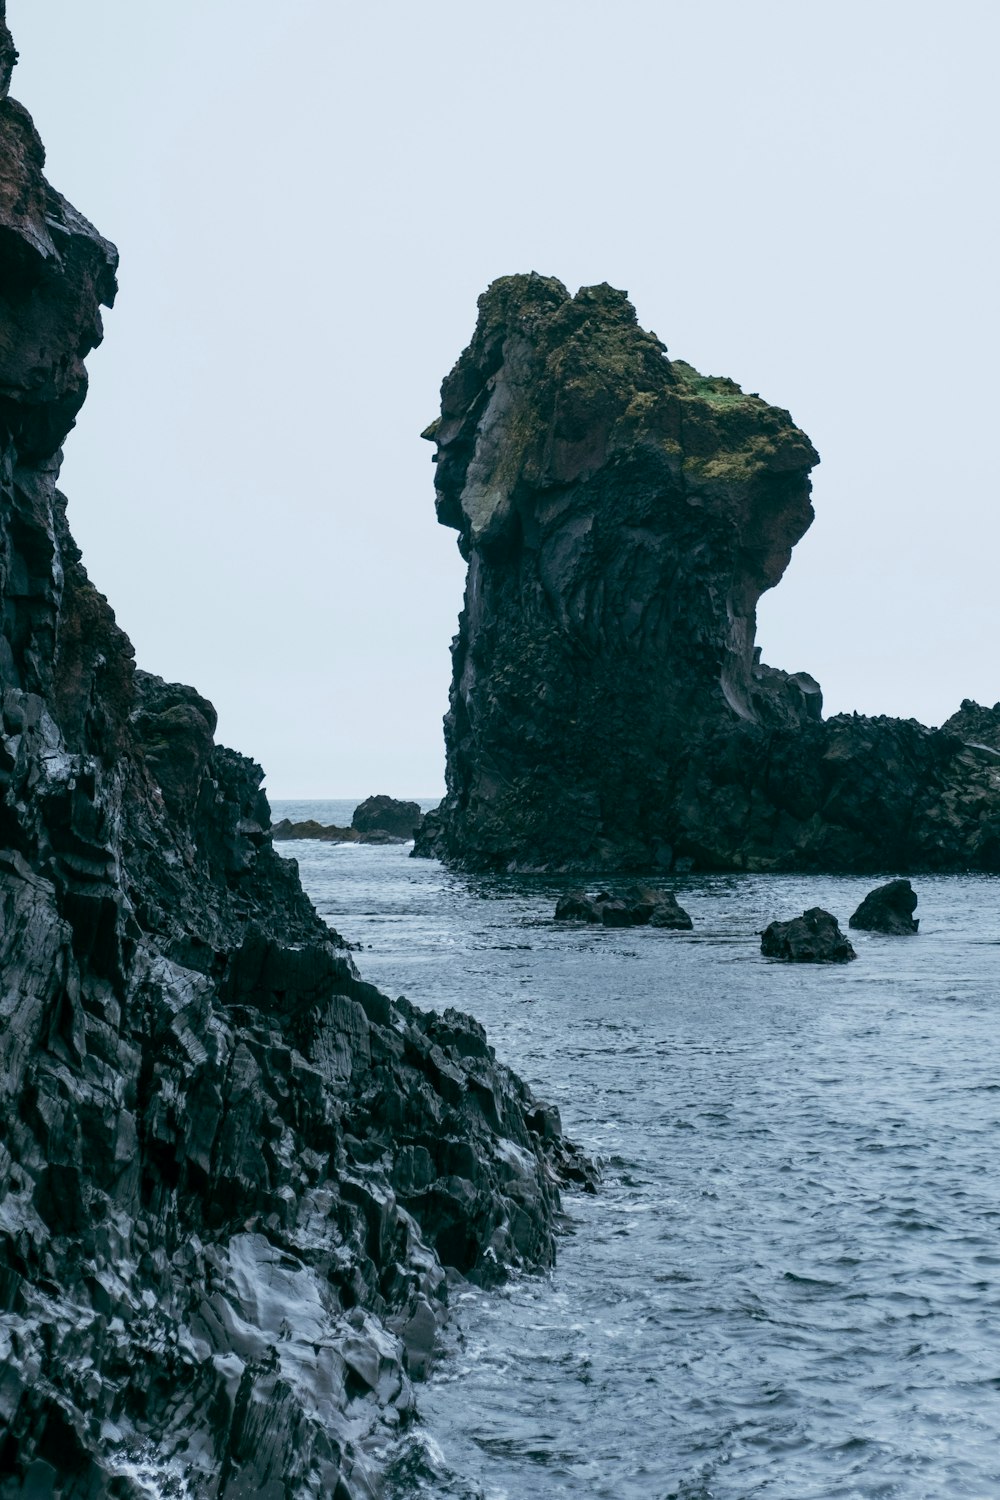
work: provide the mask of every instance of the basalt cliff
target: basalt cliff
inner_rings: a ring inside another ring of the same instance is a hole
[[[640,328],[626,294],[602,284],[572,295],[555,279],[531,274],[500,279],[482,296],[473,340],[442,385],[441,416],[424,434],[435,443],[438,521],[455,529],[468,572],[446,721],[447,796],[426,820],[415,851],[474,868],[529,869],[910,870],[1000,869],[1000,712],[968,704],[940,731],[909,721],[842,715],[823,721],[820,688],[809,674],[765,667],[754,644],[756,603],[781,577],[812,516],[809,475],[819,456],[788,415],[726,379],[703,377]]]
[[[273,851],[260,767],[214,742],[215,711],[197,692],[137,671],[129,642],[83,568],[57,487],[61,444],[86,394],[83,358],[101,338],[100,308],[115,298],[116,251],[43,179],[43,149],[27,112],[7,96],[14,53],[0,3],[0,1277],[0,1498],[19,1496],[360,1497],[376,1492],[371,1443],[410,1420],[413,1377],[427,1368],[450,1282],[458,1275],[484,1282],[552,1261],[560,1176],[587,1173],[560,1135],[558,1122],[494,1056],[479,1025],[458,1013],[422,1014],[361,980],[344,942],[319,919],[300,888],[295,865]]]

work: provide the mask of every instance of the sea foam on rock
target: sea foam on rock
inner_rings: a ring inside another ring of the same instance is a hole
[[[435,444],[437,517],[455,531],[468,569],[465,601],[453,647],[453,676],[446,724],[447,796],[425,820],[414,851],[472,868],[585,871],[730,870],[1000,869],[999,714],[968,704],[939,731],[908,720],[840,715],[823,722],[820,686],[807,672],[778,670],[762,663],[755,642],[757,602],[780,578],[813,516],[809,477],[818,454],[787,413],[726,379],[702,376],[641,327],[626,294],[603,283],[571,294],[557,279],[533,274],[500,278],[482,295],[473,339],[441,386],[441,414],[424,434]]]
[[[131,646],[83,568],[56,485],[61,444],[85,396],[84,356],[101,338],[100,306],[115,298],[116,251],[44,181],[42,147],[28,114],[5,95],[14,53],[0,4],[0,974],[0,1496],[186,1494],[190,1496],[337,1496],[341,1500],[373,1493],[372,1438],[411,1417],[411,1374],[427,1370],[451,1272],[488,1284],[512,1268],[552,1264],[559,1181],[590,1176],[552,1115],[495,1058],[479,1025],[459,1013],[423,1014],[367,984],[302,892],[295,864],[275,854],[260,766],[214,742],[215,710],[195,690],[136,671]]]

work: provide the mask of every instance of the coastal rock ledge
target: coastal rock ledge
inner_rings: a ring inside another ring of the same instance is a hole
[[[215,710],[194,690],[136,671],[131,646],[84,570],[56,486],[61,444],[86,394],[83,358],[101,339],[100,307],[115,298],[116,251],[42,178],[43,150],[28,114],[6,94],[15,56],[0,0],[0,1080],[0,1497],[329,1497],[350,1500],[376,1492],[373,1439],[406,1423],[414,1407],[410,1377],[426,1371],[453,1272],[489,1284],[513,1267],[551,1264],[560,1180],[589,1173],[561,1136],[559,1123],[495,1057],[479,1025],[456,1012],[422,1014],[365,983],[301,890],[295,865],[273,851],[260,767],[214,742]]]
[[[755,648],[756,602],[781,576],[813,516],[809,475],[819,456],[788,414],[726,379],[702,376],[641,327],[625,294],[605,284],[570,293],[558,280],[534,274],[500,278],[482,296],[473,340],[442,385],[441,414],[424,435],[435,443],[437,519],[455,530],[468,573],[446,720],[447,796],[425,820],[414,851],[471,868],[554,871],[1000,869],[1000,777],[997,773],[998,712],[968,704],[940,731],[902,720],[842,715],[823,721],[820,687],[809,674],[767,668]]]

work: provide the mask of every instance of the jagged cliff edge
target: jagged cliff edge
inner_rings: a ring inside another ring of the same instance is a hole
[[[196,692],[135,670],[131,646],[83,568],[56,484],[62,443],[86,394],[85,356],[102,338],[100,310],[115,297],[116,250],[43,179],[44,152],[27,111],[7,96],[14,51],[0,2],[0,826],[0,1495],[147,1495],[153,1490],[195,1496],[366,1496],[375,1482],[370,1438],[407,1422],[414,1403],[409,1375],[425,1368],[447,1293],[446,1266],[487,1283],[512,1267],[550,1264],[560,1178],[587,1173],[548,1111],[496,1060],[479,1025],[456,1013],[422,1015],[361,981],[341,939],[325,927],[300,889],[295,865],[273,852],[260,767],[214,742],[215,712]]]

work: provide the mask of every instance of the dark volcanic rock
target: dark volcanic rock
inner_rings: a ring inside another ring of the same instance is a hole
[[[893,935],[912,935],[918,931],[919,921],[912,916],[918,899],[909,881],[905,879],[897,879],[875,889],[868,894],[849,920],[849,927]]]
[[[942,725],[943,730],[956,736],[972,748],[992,750],[1000,757],[1000,703],[996,703],[992,708],[987,708],[976,703],[972,700],[967,699],[962,702],[959,711]]]
[[[787,962],[810,963],[845,963],[857,957],[852,946],[842,933],[835,917],[819,907],[808,910],[800,917],[785,922],[777,921],[770,923],[761,936],[761,951],[764,956],[776,958]]]
[[[812,515],[809,473],[818,456],[787,414],[725,379],[703,377],[639,327],[626,295],[603,284],[571,295],[557,280],[533,275],[501,278],[482,296],[474,338],[442,386],[441,416],[425,433],[436,445],[437,518],[455,530],[469,570],[446,721],[447,797],[425,820],[415,851],[471,867],[580,870],[733,869],[1000,869],[1000,785],[995,774],[1000,737],[952,723],[938,732],[909,721],[843,715],[823,723],[819,685],[806,672],[788,673],[761,664],[754,642],[756,601],[779,580]]]
[[[593,923],[600,923],[602,919],[602,905],[611,900],[609,893],[602,893],[595,897],[588,897],[585,893],[577,891],[558,899],[555,911],[555,920],[582,921]]]
[[[385,795],[377,795],[365,800],[356,808],[352,818],[352,826],[363,834],[382,832],[392,835],[404,841],[412,839],[422,820],[422,813],[418,803],[397,800]]]
[[[689,931],[693,926],[690,915],[681,908],[672,892],[643,886],[636,886],[627,891],[622,898],[616,898],[604,891],[591,898],[582,892],[573,892],[557,901],[555,920],[583,921],[602,924],[609,927],[621,927],[645,925]]]
[[[304,839],[314,839],[331,842],[361,842],[361,837],[355,828],[333,825],[324,825],[315,820],[306,820],[295,823],[285,818],[270,827],[271,838],[281,841]]]
[[[25,111],[0,97],[0,1116],[0,1496],[321,1496],[370,1496],[372,1434],[405,1421],[413,1408],[409,1373],[426,1370],[447,1288],[446,1267],[485,1283],[513,1267],[551,1264],[559,1176],[585,1180],[589,1169],[562,1139],[558,1122],[494,1056],[478,1024],[454,1012],[425,1015],[367,985],[300,889],[295,865],[274,853],[260,766],[214,743],[215,711],[195,691],[135,671],[131,647],[82,567],[56,487],[60,446],[86,391],[82,358],[101,336],[99,306],[115,296],[115,251],[42,178],[43,149]],[[0,84],[4,90],[13,54],[0,3]]]
[[[692,930],[693,922],[689,914],[679,905],[675,896],[670,892],[660,892],[648,919],[651,926],[676,930]]]

